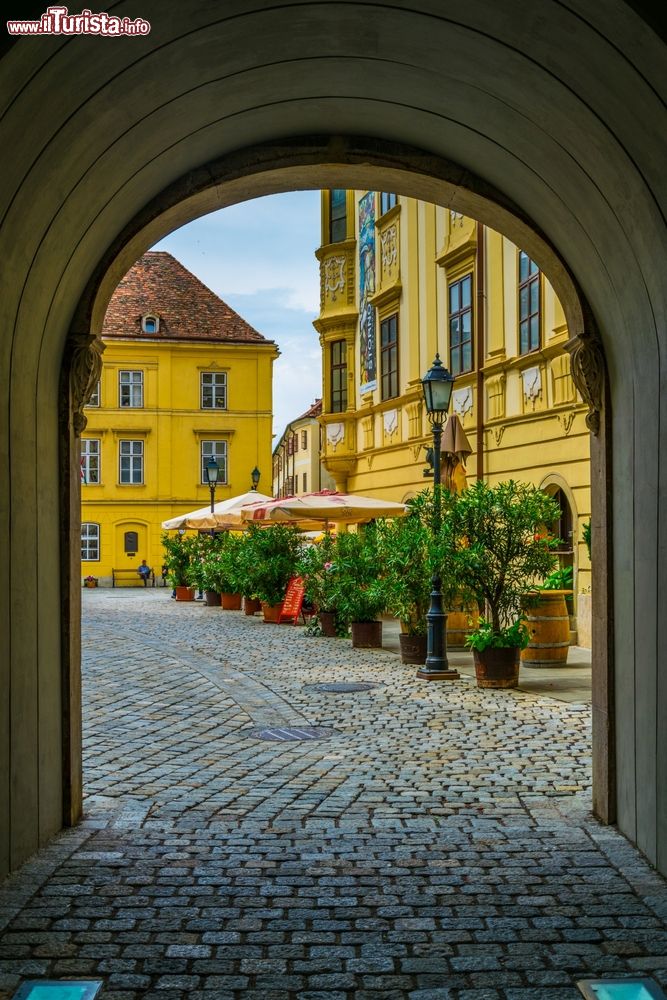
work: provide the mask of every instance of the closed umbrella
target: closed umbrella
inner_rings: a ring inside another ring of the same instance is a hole
[[[452,413],[448,418],[442,434],[441,453],[442,457],[441,468],[441,483],[449,490],[459,493],[466,488],[467,483],[465,467],[465,461],[473,450],[457,415]]]
[[[222,530],[243,527],[240,511],[243,506],[254,501],[272,501],[271,497],[260,493],[255,490],[251,490],[241,495],[216,503],[212,514],[210,505],[188,513],[182,514],[162,522],[162,528],[168,530],[191,528],[201,530],[216,528]]]
[[[387,500],[341,493],[334,491],[323,490],[298,496],[277,499],[266,503],[261,502],[245,506],[241,512],[243,520],[258,523],[291,523],[306,527],[328,522],[352,524],[363,523],[377,518],[405,516],[406,510],[405,505]]]

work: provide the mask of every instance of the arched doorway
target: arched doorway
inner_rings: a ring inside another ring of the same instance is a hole
[[[207,210],[262,193],[308,186],[373,186],[417,196],[467,213],[506,233],[526,250],[550,278],[566,310],[593,429],[595,571],[609,582],[596,616],[596,811],[618,823],[660,867],[667,866],[666,713],[656,654],[664,641],[665,561],[654,557],[664,515],[664,472],[658,459],[665,415],[656,409],[664,376],[666,229],[659,207],[665,183],[657,150],[666,114],[659,96],[663,43],[628,4],[595,10],[549,5],[540,19],[526,20],[526,11],[476,0],[454,18],[432,3],[415,9],[330,2],[294,5],[286,0],[267,9],[247,3],[214,14],[208,5],[148,4],[144,14],[154,27],[147,38],[99,42],[95,60],[77,39],[20,40],[3,60],[8,98],[2,129],[3,148],[13,152],[5,174],[1,368],[5,393],[0,430],[0,564],[3,576],[0,685],[11,694],[2,705],[0,871],[15,865],[76,814],[79,793],[77,673],[78,483],[73,426],[91,374],[90,331],[96,333],[109,292],[132,261],[162,233]],[[609,678],[613,648],[618,709],[614,723]],[[606,387],[597,330],[602,334],[610,378]],[[58,385],[63,353],[70,382]],[[68,431],[59,450],[58,419]],[[25,456],[41,454],[39,467]]]

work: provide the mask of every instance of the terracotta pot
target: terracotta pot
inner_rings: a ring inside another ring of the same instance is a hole
[[[186,586],[176,586],[176,601],[194,601],[194,589]]]
[[[222,607],[224,610],[237,611],[241,610],[242,598],[242,594],[222,593],[221,597]]]
[[[515,688],[518,684],[520,661],[520,647],[505,647],[503,648],[488,648],[481,652],[473,649],[477,686],[481,688]]]
[[[382,621],[372,621],[370,622],[351,622],[352,638],[352,645],[356,648],[382,648]]]
[[[402,632],[399,636],[399,640],[402,662],[408,664],[417,664],[421,665],[425,663],[427,654],[427,635],[410,635]]]
[[[85,587],[90,589],[95,588],[98,586],[97,582],[85,582]]]
[[[256,599],[245,597],[244,600],[244,610],[246,615],[250,616],[255,614],[261,610],[261,602]]]
[[[262,602],[261,605],[263,612],[264,622],[269,623],[280,623],[280,618],[283,607],[283,602],[272,606]]]
[[[205,602],[207,606],[220,606],[221,600],[221,595],[214,591],[209,590],[205,590],[204,593],[205,598]]]
[[[335,612],[320,611],[318,615],[320,625],[323,635],[329,637],[336,637],[336,631]]]
[[[537,594],[537,605],[526,608],[523,619],[529,633],[529,644],[521,653],[521,661],[525,666],[543,668],[566,666],[569,648],[569,633],[570,625],[565,598],[569,591],[553,590],[544,590]]]

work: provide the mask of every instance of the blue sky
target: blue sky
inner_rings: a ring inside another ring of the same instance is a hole
[[[320,241],[320,197],[318,191],[304,191],[266,197],[236,205],[211,214],[182,227],[158,243],[153,249],[168,251],[266,337],[277,342],[281,354],[274,366],[274,433],[280,435],[286,423],[306,410],[321,393],[321,357],[318,336],[312,325],[319,311],[319,268],[314,252]]]

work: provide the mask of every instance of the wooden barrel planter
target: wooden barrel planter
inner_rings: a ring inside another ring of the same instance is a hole
[[[521,663],[527,667],[546,668],[566,667],[569,647],[569,619],[565,598],[569,591],[553,590],[544,590],[531,596],[530,605],[524,609],[524,622],[529,632],[529,644],[521,653]]]
[[[520,647],[502,647],[496,648],[490,647],[481,652],[473,650],[477,687],[482,688],[500,689],[505,688],[515,688],[518,684],[520,665]]]
[[[263,613],[263,618],[265,623],[274,623],[279,624],[284,602],[272,606],[262,602],[261,606]]]
[[[336,637],[336,629],[335,612],[320,611],[318,614],[319,623],[323,636],[330,637]]]
[[[194,589],[187,586],[176,586],[175,590],[176,592],[176,601],[194,601]]]
[[[454,650],[467,650],[466,639],[479,625],[479,612],[477,608],[460,607],[447,612],[447,626],[446,631],[447,649]]]
[[[221,603],[223,610],[240,611],[242,602],[242,595],[240,594],[222,593],[221,598]]]
[[[245,597],[244,600],[244,610],[246,615],[251,616],[255,614],[261,610],[261,602],[256,599]]]
[[[207,606],[220,606],[221,602],[221,595],[214,591],[208,590],[204,591],[205,602]]]
[[[410,635],[406,633],[400,633],[399,638],[399,642],[402,662],[408,664],[415,664],[422,665],[425,663],[427,654],[427,635]]]
[[[351,622],[352,642],[352,646],[356,648],[382,648],[382,621],[372,621],[370,622]]]

